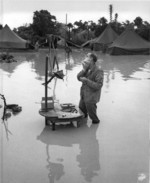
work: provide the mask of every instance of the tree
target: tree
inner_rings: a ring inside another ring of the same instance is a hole
[[[143,21],[141,17],[136,17],[135,21],[134,19],[134,24],[138,27],[136,28],[140,28],[141,25],[142,27]]]
[[[117,21],[118,17],[118,15],[119,14],[115,13],[115,19],[114,20],[116,24],[118,20]]]
[[[81,19],[80,21],[76,21],[74,22],[74,26],[77,26],[77,29],[80,30],[84,30],[85,29],[85,25],[82,21]]]
[[[106,18],[104,17],[103,17],[98,20],[98,24],[102,26],[106,26],[107,22],[108,22]]]
[[[56,17],[52,15],[46,10],[42,10],[40,11],[36,11],[34,12],[33,21],[32,27],[35,34],[41,37],[45,37],[48,34],[54,34],[56,29]]]
[[[129,21],[129,20],[124,21],[126,22],[122,22],[122,24],[125,30],[128,26],[130,26],[134,27],[134,23]]]
[[[33,40],[32,39],[34,34],[31,24],[27,25],[29,24],[25,24],[24,26],[21,26],[17,28],[14,28],[13,31],[19,35],[21,37],[26,40],[30,40],[32,43]]]
[[[148,22],[144,21],[142,25],[141,23],[137,28],[136,30],[137,34],[138,34],[143,38],[146,40],[150,41],[150,24]]]
[[[91,31],[94,31],[96,27],[96,23],[91,20],[91,22],[90,20],[88,26]]]
[[[3,27],[2,24],[0,24],[0,31]]]
[[[110,4],[109,7],[110,20],[110,22],[112,22],[112,18],[113,8],[112,4]]]

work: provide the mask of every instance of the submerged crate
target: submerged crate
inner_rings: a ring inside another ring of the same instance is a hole
[[[47,109],[54,109],[54,102],[53,97],[47,97]],[[45,97],[42,97],[41,105],[41,109],[45,109]]]

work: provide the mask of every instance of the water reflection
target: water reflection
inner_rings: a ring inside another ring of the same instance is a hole
[[[118,72],[121,73],[122,77],[122,79],[126,81],[130,79],[143,79],[141,78],[136,76],[135,78],[134,73],[139,72],[137,71],[142,72],[144,67],[146,66],[149,61],[150,57],[148,56],[144,56],[140,55],[136,56],[137,55],[131,56],[117,56],[103,55],[99,55],[99,58],[103,60],[101,66],[102,64],[102,67],[105,71],[106,76],[107,80],[107,82],[109,82],[109,78],[111,79],[115,79],[115,76]]]
[[[68,125],[57,125],[57,129],[55,132],[51,131],[50,127],[45,127],[41,133],[37,138],[39,140],[43,143],[46,144],[46,153],[48,165],[47,166],[48,172],[49,170],[48,176],[50,183],[52,183],[56,181],[54,180],[59,180],[61,177],[65,175],[65,164],[62,163],[65,162],[65,158],[67,158],[67,156],[63,157],[60,155],[63,154],[63,150],[60,148],[64,147],[67,148],[72,147],[76,144],[80,145],[79,146],[80,152],[76,157],[76,161],[78,162],[78,167],[80,168],[81,174],[84,178],[86,182],[92,182],[93,177],[98,176],[98,174],[100,169],[99,156],[99,146],[98,141],[96,137],[96,132],[98,128],[98,125],[95,125],[87,126],[87,120],[83,121],[80,127],[75,129],[75,127],[71,125],[67,124]],[[58,146],[61,153],[59,153],[59,157],[57,157],[57,160],[62,161],[58,163],[51,162],[50,159],[54,159],[50,153],[50,148],[53,148],[54,145]],[[72,169],[75,170],[76,166]],[[76,164],[75,162],[72,164]]]
[[[20,64],[20,62],[16,61],[18,62],[8,63],[3,63],[1,64],[0,62],[0,65],[1,69],[7,73],[9,74],[7,74],[9,78],[10,77],[11,77],[12,74]]]
[[[81,150],[79,155],[77,155],[77,161],[79,162],[79,166],[81,169],[81,173],[84,177],[87,182],[92,182],[92,179],[96,176],[98,176],[98,171],[100,170],[99,155],[99,146],[98,141],[96,138],[96,131],[98,127],[98,125],[93,125],[89,128],[88,126],[86,129],[86,131],[82,132],[85,134],[80,133],[80,135],[82,134],[80,141],[80,150]]]
[[[93,125],[89,127],[84,123],[80,128],[76,128],[70,125],[61,125],[56,127],[55,133],[49,127],[45,127],[41,133],[41,117],[38,113],[39,109],[35,101],[40,101],[44,93],[44,88],[41,84],[45,74],[45,57],[48,52],[43,50],[36,54],[21,53],[16,53],[15,58],[18,58],[18,62],[14,63],[0,64],[1,80],[5,84],[1,88],[8,99],[10,103],[19,103],[23,108],[23,112],[16,116],[9,119],[10,130],[15,134],[9,144],[4,146],[6,154],[4,158],[6,168],[3,175],[7,182],[14,181],[26,180],[26,174],[32,182],[37,182],[38,176],[33,177],[33,173],[29,174],[28,169],[31,164],[35,171],[38,167],[40,161],[40,169],[44,163],[46,166],[40,175],[45,181],[45,171],[47,182],[74,182],[71,180],[74,175],[78,178],[78,182],[95,182],[99,179],[102,182],[112,182],[115,177],[115,182],[120,182],[121,179],[124,182],[134,182],[130,180],[134,178],[135,182],[144,182],[148,180],[147,167],[147,155],[143,149],[147,149],[147,124],[149,112],[148,109],[149,104],[147,99],[149,99],[149,82],[145,80],[150,78],[150,56],[114,56],[104,55],[97,53],[100,64],[104,70],[105,75],[104,86],[104,91],[106,85],[111,88],[107,90],[110,95],[103,94],[100,105],[102,106],[101,111],[103,123],[101,135],[96,134],[98,126]],[[79,97],[80,84],[76,78],[76,74],[81,68],[81,61],[85,56],[86,52],[79,50],[73,50],[69,58],[66,57],[64,50],[58,50],[58,57],[61,69],[65,69],[66,58],[71,60],[67,62],[68,75],[67,86],[60,80],[53,80],[50,86],[51,88],[50,92],[53,92],[53,96],[63,102],[78,102]],[[10,164],[10,159],[13,164],[19,165],[13,170]],[[29,162],[24,164],[24,161],[17,160],[24,157]],[[18,156],[18,152],[15,147],[23,152],[22,156]],[[98,140],[101,144],[100,147],[106,151],[99,152],[99,147]],[[45,152],[44,160],[40,153],[35,153],[41,151]],[[18,167],[23,171],[18,177]],[[29,149],[26,151],[22,151],[22,139],[24,143],[24,150]],[[33,147],[34,143],[34,152],[26,147]],[[35,135],[40,142],[35,142]],[[140,81],[133,81],[133,79],[140,79]],[[8,79],[9,72],[12,77]],[[100,160],[101,156],[106,158]],[[33,152],[36,156],[33,159]],[[71,171],[73,172],[70,177]],[[110,109],[108,114],[108,108]],[[103,139],[100,139],[102,135]],[[132,162],[133,166],[130,166]]]
[[[138,71],[142,71],[144,67],[145,68],[148,67],[148,72],[149,70],[149,65],[150,56],[137,55],[131,56],[115,56],[105,55],[98,52],[96,52],[100,64],[104,70],[105,72],[106,78],[106,82],[109,82],[109,79],[115,79],[115,74],[120,73],[121,73],[123,80],[128,81],[126,80],[133,79],[140,79],[140,77],[134,77],[134,73]],[[41,80],[42,78],[45,74],[45,58],[47,53],[48,55],[49,51],[47,50],[40,50],[39,52],[33,53],[13,53],[13,55],[18,62],[14,63],[7,64],[5,63],[1,64],[1,67],[4,71],[9,72],[10,76],[13,73],[17,66],[21,64],[22,62],[27,61],[32,63],[32,69],[34,69],[37,74],[37,79]],[[73,50],[68,56],[66,53],[64,49],[61,49],[57,50],[57,57],[59,64],[65,64],[65,68],[64,69],[68,70],[72,70],[76,65],[80,65],[85,56],[89,50],[83,51],[79,49],[73,49]],[[51,54],[53,55],[55,50],[51,50]]]
[[[74,65],[74,60],[71,53],[70,54],[66,54],[66,68],[65,66],[66,70],[72,70],[72,69]]]
[[[49,172],[48,175],[49,183],[53,183],[56,181],[54,180],[58,180],[65,174],[64,171],[64,166],[60,163],[55,163],[50,161],[49,149],[49,145],[46,145],[46,149],[47,161],[47,166],[46,166]]]

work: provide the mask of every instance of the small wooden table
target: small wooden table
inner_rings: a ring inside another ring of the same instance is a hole
[[[51,122],[52,126],[52,130],[55,130],[55,124],[57,123],[66,122],[70,122],[70,123],[74,121],[78,122],[77,123],[77,127],[79,127],[79,123],[80,121],[84,116],[83,112],[79,109],[79,107],[70,103],[63,104],[55,103],[54,108],[55,109],[39,110],[39,114],[44,117],[45,117],[45,125],[49,125]]]

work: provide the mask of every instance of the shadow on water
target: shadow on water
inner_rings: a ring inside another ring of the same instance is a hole
[[[96,133],[98,126],[99,125],[92,125],[88,128],[86,119],[81,125],[80,127],[75,129],[75,127],[70,124],[64,125],[57,125],[57,130],[55,131],[51,131],[51,128],[48,126],[45,127],[39,136],[37,136],[37,140],[39,140],[46,145],[47,167],[48,171],[49,171],[48,175],[49,181],[51,183],[55,182],[55,180],[59,180],[61,177],[65,175],[64,169],[66,165],[62,163],[63,159],[60,152],[58,159],[62,159],[62,162],[56,163],[50,161],[52,157],[49,151],[50,148],[54,145],[62,147],[71,147],[75,144],[79,145],[80,152],[81,153],[76,156],[76,160],[78,163],[78,167],[80,168],[81,174],[84,178],[86,182],[92,182],[92,179],[96,176],[98,176],[98,171],[100,170],[99,155],[99,146],[98,141],[96,138]]]

